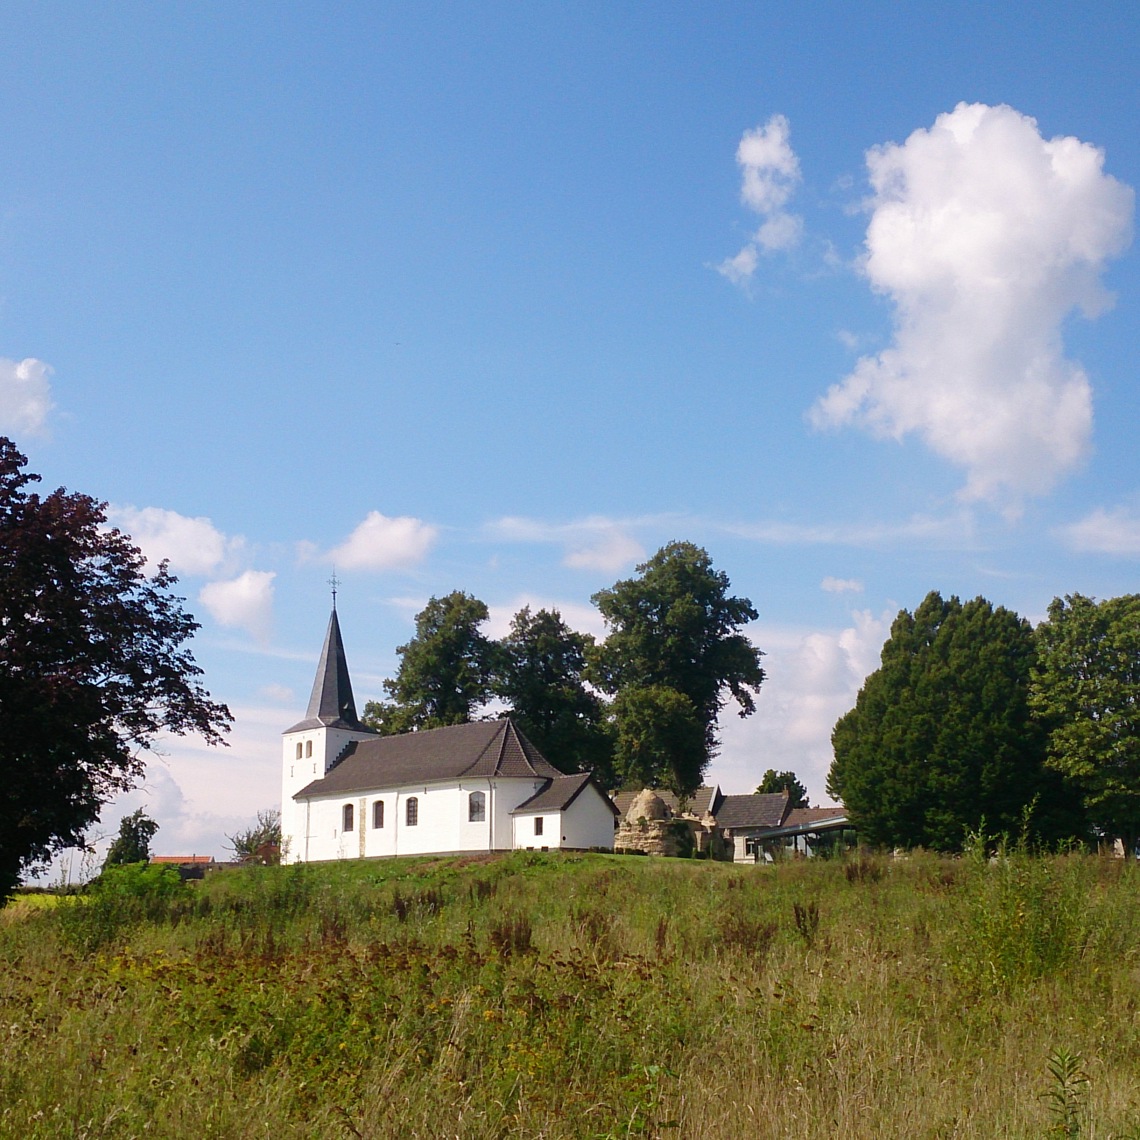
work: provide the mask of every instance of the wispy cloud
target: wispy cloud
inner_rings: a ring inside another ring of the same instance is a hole
[[[735,284],[744,284],[754,275],[761,252],[768,253],[789,249],[798,244],[802,234],[802,218],[785,210],[801,178],[799,162],[789,143],[790,129],[786,116],[775,114],[762,126],[745,132],[737,149],[736,160],[742,172],[741,201],[764,219],[740,252],[717,265],[717,270]]]
[[[826,592],[835,593],[862,592],[864,587],[861,581],[853,579],[842,579],[826,575],[821,582],[821,589]]]
[[[50,383],[52,369],[45,363],[34,358],[27,358],[19,362],[0,357],[0,432],[15,435],[43,436],[47,430],[47,420],[53,408]]]
[[[915,432],[936,453],[966,470],[965,499],[998,501],[1014,512],[1025,495],[1043,494],[1084,460],[1091,448],[1092,390],[1083,368],[1063,355],[1062,322],[1075,309],[1093,317],[1110,302],[1099,280],[1109,259],[1121,253],[1131,239],[1133,190],[1103,172],[1103,151],[1072,137],[1042,138],[1035,121],[1009,107],[962,104],[899,144],[880,145],[866,154],[872,192],[862,270],[873,289],[894,301],[894,342],[880,354],[860,358],[851,374],[827,393],[810,412],[811,423],[821,428],[855,424],[878,436],[898,439]]]
[[[910,544],[921,542],[939,546],[949,543],[957,547],[972,545],[975,540],[973,515],[964,510],[945,517],[919,516],[900,522],[851,524],[847,523],[819,524],[767,521],[726,524],[719,529],[742,538],[774,545],[830,545],[860,547],[877,547],[890,546],[903,542]]]
[[[645,557],[645,549],[631,532],[637,522],[614,520],[599,516],[593,516],[576,522],[561,524],[552,524],[521,517],[505,517],[488,525],[487,532],[491,537],[509,542],[554,544],[564,547],[563,564],[571,568],[615,572],[635,563]]]
[[[1083,519],[1060,529],[1057,533],[1069,548],[1078,553],[1101,553],[1125,556],[1140,556],[1140,517],[1126,507],[1110,509],[1097,508]]]

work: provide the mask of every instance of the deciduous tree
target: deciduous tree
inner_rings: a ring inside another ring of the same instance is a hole
[[[616,695],[612,711],[618,743],[615,761],[629,776],[670,787],[682,795],[694,792],[718,746],[717,719],[729,696],[735,698],[744,717],[756,711],[754,696],[764,678],[759,651],[740,630],[758,616],[749,599],[731,596],[727,574],[713,569],[708,553],[689,542],[672,542],[638,568],[638,576],[617,583],[592,597],[607,622],[608,637],[592,656],[590,676],[605,692]],[[655,707],[666,720],[657,727],[647,712]]]
[[[805,808],[809,806],[807,787],[800,782],[793,771],[776,772],[773,768],[765,771],[760,784],[756,789],[756,794],[770,794],[788,791],[791,808]]]
[[[509,634],[502,639],[495,693],[508,704],[511,717],[551,763],[565,771],[592,770],[604,784],[612,781],[612,742],[603,722],[604,704],[583,680],[587,653],[594,645],[593,637],[571,630],[557,610],[541,609],[534,613],[526,606],[515,615]]]
[[[157,831],[159,825],[145,813],[144,809],[140,808],[121,819],[118,834],[108,850],[104,863],[104,869],[110,866],[146,862],[150,859],[150,843]]]
[[[228,844],[239,862],[272,865],[280,864],[282,836],[280,812],[273,809],[258,811],[256,823],[252,826],[227,837]]]
[[[21,874],[63,847],[82,844],[84,833],[113,794],[132,786],[144,771],[147,752],[159,732],[197,733],[217,745],[232,718],[225,706],[211,700],[199,681],[201,672],[185,644],[199,626],[171,590],[176,581],[163,565],[148,578],[143,556],[126,535],[106,527],[104,505],[86,495],[57,490],[43,497],[27,489],[40,477],[24,472],[26,461],[9,439],[0,438],[0,726],[0,900],[8,896]]]
[[[647,685],[621,689],[613,700],[610,711],[613,723],[615,780],[617,785],[626,787],[665,786],[686,798],[699,787],[703,771],[702,759],[707,754],[704,728],[691,700],[684,694],[667,686]]]
[[[1098,602],[1076,593],[1063,599],[1055,598],[1037,631],[1038,663],[1033,671],[1031,703],[1048,728],[1048,763],[1079,789],[1091,825],[1102,837],[1121,839],[1127,851],[1134,851],[1140,838],[1140,595],[1127,595]]]
[[[486,604],[463,591],[455,591],[441,598],[432,597],[416,618],[416,633],[413,639],[396,650],[402,658],[396,677],[383,684],[392,701],[366,703],[362,720],[386,734],[469,722],[475,710],[490,698],[497,661],[497,648],[479,629],[489,616]]]
[[[854,708],[840,719],[833,732],[834,760],[828,777],[827,791],[844,803],[863,839],[873,844],[958,850],[971,829],[1017,835],[1027,810],[1031,832],[1049,840],[1081,830],[1079,816],[1066,810],[1060,779],[1045,770],[1045,733],[1028,706],[1029,680],[1036,653],[1032,627],[1016,614],[979,597],[965,604],[932,591],[913,614],[900,610],[882,651],[880,668],[866,679]]]

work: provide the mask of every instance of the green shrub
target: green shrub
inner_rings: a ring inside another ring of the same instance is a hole
[[[989,860],[974,858],[965,884],[966,916],[957,941],[957,965],[978,987],[1007,990],[1014,985],[1062,971],[1080,959],[1091,937],[1094,903],[1086,873],[1087,861],[1078,856],[1033,856],[1022,850],[1000,852]]]
[[[183,916],[184,906],[191,898],[191,888],[184,882],[176,868],[142,863],[108,866],[83,894],[58,907],[57,914],[62,934],[67,942],[84,953],[89,953],[112,942],[129,929],[143,922],[157,922],[172,918],[176,920]]]

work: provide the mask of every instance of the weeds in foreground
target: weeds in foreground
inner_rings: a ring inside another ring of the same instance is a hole
[[[0,1138],[252,1137],[279,1140],[460,1136],[477,1140],[754,1135],[770,1140],[982,1140],[1058,1136],[1137,1140],[1140,1117],[1140,997],[1136,985],[1140,940],[1136,869],[1079,857],[946,860],[922,854],[891,862],[876,856],[742,869],[712,863],[534,853],[473,864],[443,859],[245,869],[161,894],[130,883],[0,925]],[[1047,1057],[1048,1089],[1043,1091],[1035,1058]]]
[[[803,904],[797,902],[793,904],[793,913],[796,930],[805,943],[809,948],[814,945],[818,933],[820,921],[820,915],[818,903],[813,900]]]
[[[1082,1129],[1082,1120],[1087,1104],[1090,1081],[1082,1066],[1082,1057],[1063,1048],[1055,1048],[1047,1058],[1047,1068],[1052,1080],[1051,1086],[1042,1095],[1054,1120],[1049,1134],[1062,1137],[1066,1140],[1079,1140]]]

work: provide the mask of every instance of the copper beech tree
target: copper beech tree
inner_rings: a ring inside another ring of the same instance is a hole
[[[0,901],[8,897],[22,874],[65,847],[79,844],[107,801],[142,777],[147,753],[159,733],[195,733],[218,745],[232,720],[226,705],[213,701],[200,683],[201,671],[185,644],[199,626],[171,590],[176,581],[163,564],[148,577],[144,557],[125,535],[106,526],[105,505],[86,495],[58,489],[44,497],[28,489],[40,476],[24,472],[27,461],[10,440],[0,436]]]

